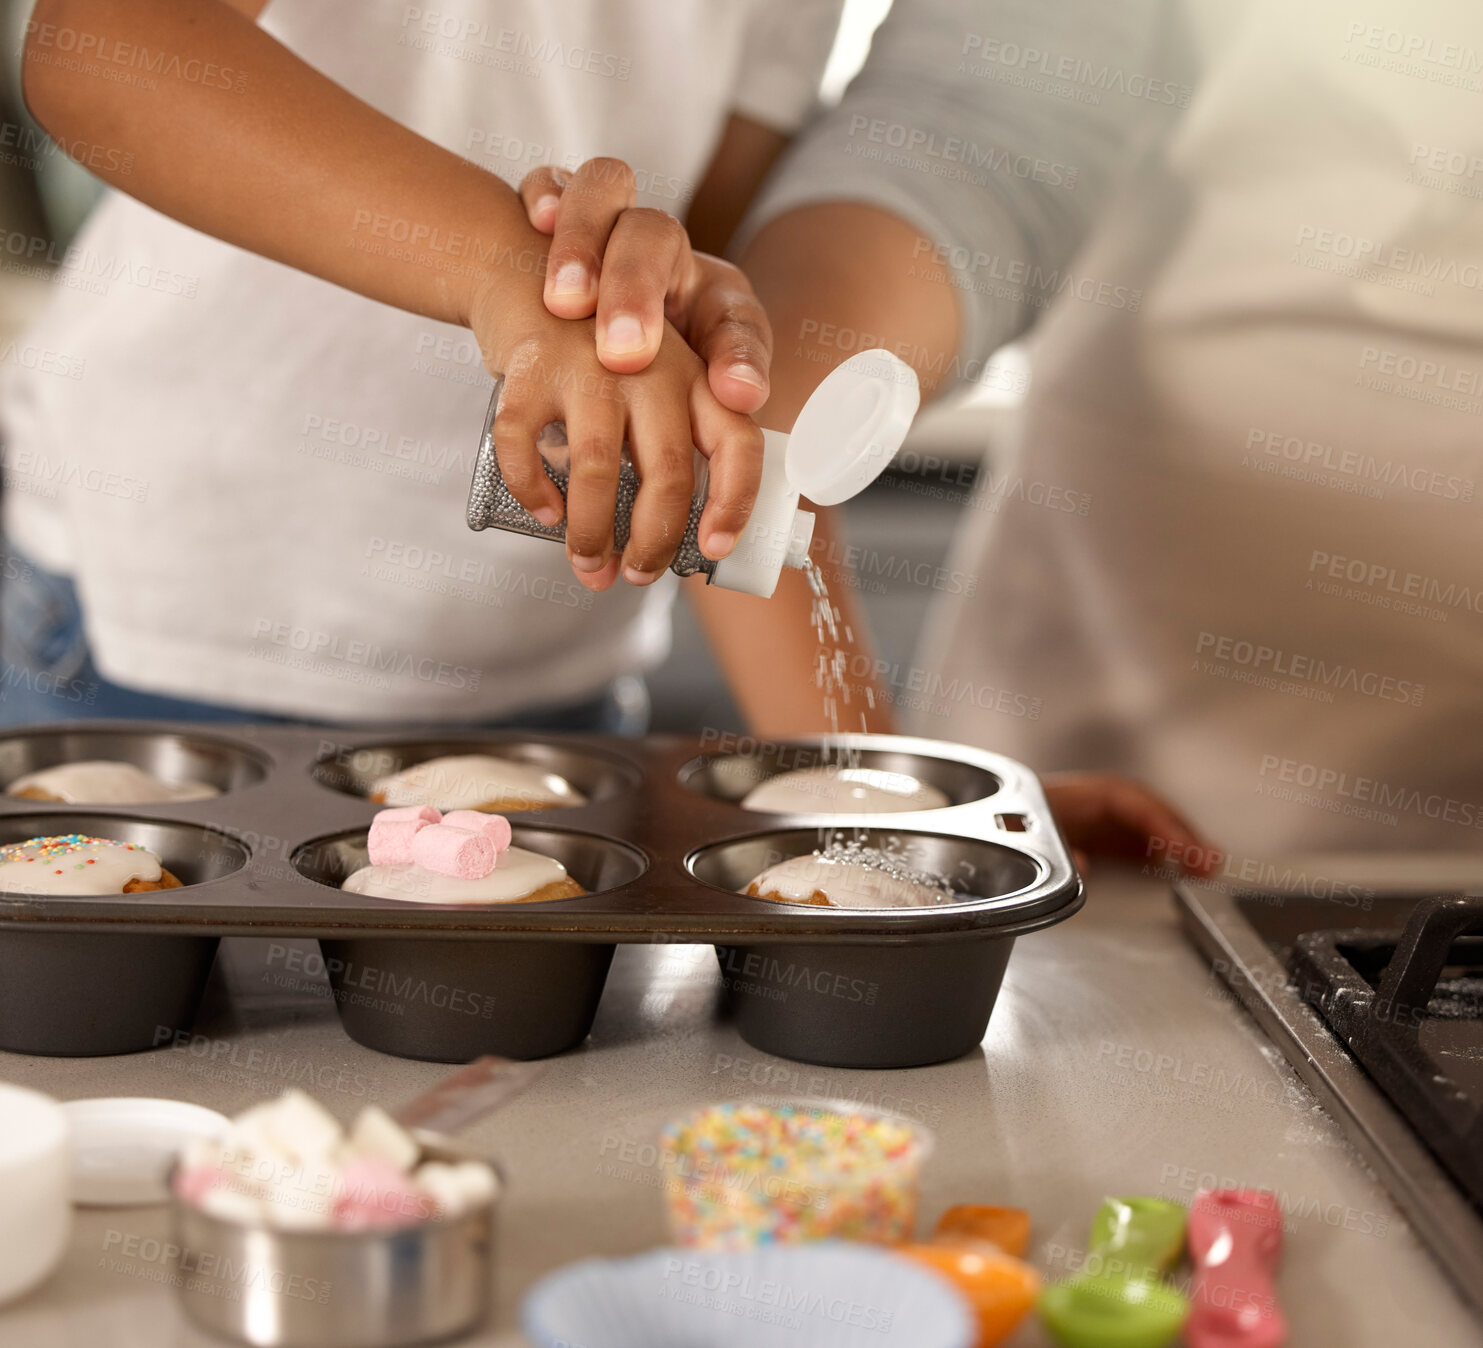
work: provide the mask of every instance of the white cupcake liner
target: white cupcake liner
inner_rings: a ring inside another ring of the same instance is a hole
[[[523,1330],[537,1348],[762,1348],[969,1348],[977,1333],[966,1303],[944,1279],[873,1246],[840,1242],[767,1246],[745,1251],[712,1252],[667,1247],[625,1260],[587,1260],[549,1275],[530,1292],[522,1309]]]

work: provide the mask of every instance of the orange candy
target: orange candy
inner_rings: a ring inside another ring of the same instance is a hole
[[[1038,1299],[1042,1280],[1031,1266],[981,1241],[976,1246],[948,1244],[912,1244],[893,1247],[895,1252],[934,1271],[951,1282],[969,1304],[979,1326],[978,1348],[991,1348],[1009,1336]],[[980,1209],[980,1211],[1015,1211],[1000,1209]]]
[[[1030,1216],[1025,1210],[991,1205],[957,1204],[947,1209],[937,1223],[933,1238],[933,1242],[988,1241],[1010,1255],[1021,1258],[1028,1245],[1030,1230]]]

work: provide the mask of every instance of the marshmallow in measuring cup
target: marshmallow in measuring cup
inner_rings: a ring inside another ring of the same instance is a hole
[[[450,811],[442,817],[442,823],[483,833],[493,842],[497,853],[505,851],[512,843],[512,829],[508,819],[502,815],[466,809]]]
[[[429,870],[458,879],[482,879],[491,873],[496,864],[497,852],[493,840],[485,833],[441,822],[423,827],[411,838],[410,861]]]
[[[407,864],[412,861],[411,848],[412,839],[421,830],[437,823],[441,817],[438,810],[430,806],[409,806],[381,810],[374,818],[369,829],[367,845],[370,863],[374,865],[392,865]]]

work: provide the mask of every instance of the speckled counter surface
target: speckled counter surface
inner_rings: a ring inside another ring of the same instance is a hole
[[[635,1253],[665,1241],[659,1174],[647,1149],[664,1119],[702,1102],[758,1092],[853,1098],[900,1110],[933,1126],[939,1141],[924,1178],[923,1227],[954,1200],[1023,1205],[1034,1216],[1033,1260],[1053,1277],[1075,1268],[1093,1208],[1105,1193],[1152,1193],[1187,1201],[1201,1183],[1240,1183],[1276,1189],[1289,1218],[1281,1289],[1296,1345],[1463,1348],[1483,1344],[1483,1332],[1333,1124],[1180,933],[1164,881],[1106,870],[1092,877],[1086,910],[1064,924],[1019,941],[982,1052],[936,1067],[885,1074],[799,1066],[752,1051],[716,1013],[720,982],[710,947],[620,947],[592,1038],[582,1050],[552,1061],[533,1090],[465,1135],[502,1160],[511,1181],[500,1219],[499,1304],[489,1330],[465,1343],[516,1348],[519,1298],[543,1273],[582,1257]],[[368,1100],[396,1106],[452,1069],[387,1057],[355,1045],[340,1030],[323,980],[307,976],[281,944],[239,941],[219,963],[193,1042],[116,1059],[52,1060],[0,1054],[0,1078],[66,1098],[114,1095],[174,1096],[233,1113],[291,1083],[312,1091],[347,1121]],[[184,1324],[162,1260],[146,1258],[168,1227],[164,1208],[81,1211],[66,1264],[43,1288],[0,1312],[0,1348],[193,1348],[216,1343]],[[1048,1342],[1032,1323],[1012,1341],[1027,1348]]]

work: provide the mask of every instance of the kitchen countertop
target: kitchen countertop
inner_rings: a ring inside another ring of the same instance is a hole
[[[923,1180],[923,1230],[953,1201],[1024,1206],[1034,1219],[1031,1259],[1052,1277],[1075,1270],[1093,1209],[1106,1193],[1157,1194],[1187,1202],[1201,1185],[1234,1183],[1275,1189],[1288,1216],[1280,1287],[1295,1345],[1483,1347],[1481,1328],[1331,1121],[1180,933],[1165,879],[1100,868],[1090,881],[1087,909],[1063,924],[1019,941],[982,1050],[950,1064],[897,1072],[859,1072],[797,1065],[750,1049],[715,1013],[720,983],[709,946],[619,947],[593,1035],[583,1049],[554,1060],[527,1094],[468,1131],[465,1140],[500,1157],[510,1182],[500,1218],[498,1310],[489,1330],[461,1343],[516,1348],[518,1301],[536,1278],[579,1257],[632,1254],[665,1242],[659,1174],[646,1150],[662,1121],[702,1102],[754,1093],[856,1098],[927,1121],[939,1139]],[[283,943],[252,940],[225,945],[192,1041],[153,1053],[102,1059],[40,1059],[0,1053],[0,1078],[66,1099],[109,1095],[174,1096],[232,1113],[291,1084],[310,1090],[346,1121],[371,1100],[395,1106],[454,1069],[384,1056],[352,1043],[339,1028],[325,984],[296,971]],[[80,1210],[66,1264],[46,1285],[0,1312],[0,1348],[199,1348],[218,1343],[183,1322],[165,1263],[146,1257],[168,1232],[165,1209]],[[1025,1348],[1050,1342],[1029,1322],[1011,1342]]]

